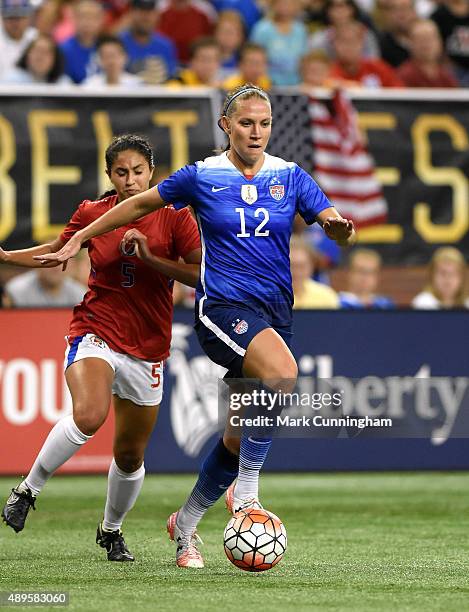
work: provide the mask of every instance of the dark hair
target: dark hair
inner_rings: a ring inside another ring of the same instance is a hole
[[[150,169],[154,169],[154,159],[152,147],[148,139],[142,136],[134,134],[125,134],[114,137],[110,144],[107,148],[105,152],[106,170],[110,173],[113,165],[119,153],[129,150],[133,150],[141,154],[147,160]]]
[[[120,47],[123,53],[127,55],[127,52],[124,44],[118,37],[110,35],[104,35],[99,38],[96,46],[96,50],[99,51],[101,47],[107,44],[114,44]]]
[[[219,46],[214,37],[200,37],[195,39],[190,46],[189,51],[189,57],[191,61],[198,51],[203,48],[207,48],[211,47],[219,49]]]
[[[54,83],[63,75],[64,67],[63,56],[58,46],[53,38],[49,35],[40,33],[34,38],[26,48],[17,63],[17,67],[29,72],[27,64],[27,59],[30,52],[34,46],[39,40],[44,39],[51,43],[54,55],[54,59],[53,64],[46,77],[46,81],[49,83]]]
[[[334,0],[326,0],[326,1],[323,7],[323,17],[324,21],[328,26],[331,23],[329,19],[328,12],[335,4]],[[356,3],[352,0],[342,0],[340,1],[349,6],[353,10],[353,14],[352,18],[357,20],[360,14],[359,9]]]
[[[241,48],[239,52],[239,57],[240,61],[244,61],[246,55],[251,52],[258,52],[263,54],[267,59],[267,53],[265,47],[255,43],[249,42],[244,44]]]

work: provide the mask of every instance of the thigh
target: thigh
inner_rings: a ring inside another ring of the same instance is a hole
[[[123,462],[139,462],[143,461],[144,452],[156,422],[159,409],[159,405],[151,406],[146,406],[138,405],[131,401],[114,396],[115,423],[114,446],[114,454],[119,465],[118,457],[125,458]]]
[[[114,371],[107,361],[93,357],[86,357],[71,364],[64,373],[72,398],[74,419],[78,428],[87,435],[92,435],[105,421],[109,411],[112,395],[112,386]]]
[[[243,375],[247,378],[255,378],[259,379],[266,385],[270,387],[281,385],[281,389],[288,392],[294,385],[297,375],[297,367],[296,362],[286,342],[278,332],[272,328],[266,328],[258,333],[250,342],[243,361]]]

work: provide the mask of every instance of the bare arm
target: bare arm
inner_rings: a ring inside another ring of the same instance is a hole
[[[356,241],[356,234],[353,223],[352,221],[342,218],[335,208],[331,207],[320,212],[317,216],[317,220],[323,228],[326,235],[331,239],[337,242],[338,246],[352,246]]]
[[[0,263],[32,268],[42,267],[42,265],[40,261],[33,259],[33,257],[56,252],[62,248],[64,243],[58,238],[55,241],[26,249],[10,251],[6,251],[0,248]],[[58,260],[57,262],[51,262],[45,267],[55,267],[59,264]]]
[[[77,254],[83,243],[94,237],[127,224],[153,211],[163,207],[165,203],[159,194],[158,189],[155,187],[127,199],[123,202],[115,206],[100,217],[76,233],[68,242],[65,246],[56,253],[52,253],[35,256],[42,262],[64,262]]]
[[[201,249],[199,248],[192,251],[184,258],[185,263],[183,263],[156,256],[149,249],[147,241],[147,237],[134,228],[125,233],[124,240],[125,244],[133,243],[135,244],[137,256],[146,264],[161,273],[188,286],[196,287],[198,282],[200,273]]]
[[[177,262],[156,256],[152,256],[152,261],[146,261],[147,265],[154,268],[163,274],[188,286],[192,287],[196,287],[200,276],[200,248],[196,251],[194,251],[189,255],[197,253],[198,257],[199,263],[189,263],[186,258],[185,263]]]

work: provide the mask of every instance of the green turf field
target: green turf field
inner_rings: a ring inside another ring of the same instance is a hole
[[[70,610],[97,611],[193,611],[328,610],[433,610],[456,611],[469,610],[469,474],[461,473],[400,474],[262,475],[262,500],[266,506],[281,517],[287,528],[289,544],[285,559],[273,570],[260,574],[243,573],[229,563],[223,552],[222,535],[228,516],[221,502],[209,512],[200,527],[206,566],[204,570],[180,570],[174,564],[174,545],[167,539],[165,524],[168,514],[178,507],[194,481],[192,476],[147,476],[139,502],[127,519],[124,530],[129,547],[138,559],[134,564],[110,563],[94,541],[96,525],[101,516],[106,486],[105,477],[56,477],[50,481],[37,503],[37,512],[31,512],[25,531],[17,535],[3,524],[0,530],[0,591],[26,589],[70,591]],[[0,479],[1,503],[9,490],[18,480]]]

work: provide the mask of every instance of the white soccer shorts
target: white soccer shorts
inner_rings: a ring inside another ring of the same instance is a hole
[[[89,333],[83,336],[76,337],[70,346],[67,339],[67,348],[65,354],[64,371],[72,364],[82,359],[91,357],[103,359],[114,369],[114,379],[112,387],[112,393],[123,399],[129,400],[138,405],[147,406],[159,405],[162,399],[163,391],[163,361],[156,362],[148,361],[112,350],[104,340],[94,334]]]

